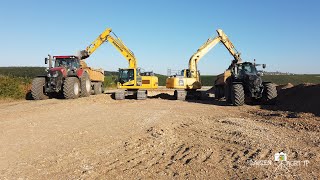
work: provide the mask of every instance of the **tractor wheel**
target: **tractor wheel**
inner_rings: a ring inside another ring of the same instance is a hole
[[[67,77],[64,81],[63,88],[63,92],[65,99],[75,99],[79,97],[80,93],[80,86],[79,79],[76,77]]]
[[[34,78],[32,82],[31,93],[33,99],[36,100],[43,100],[48,98],[49,97],[45,95],[44,92],[45,78],[43,77],[44,78],[40,77],[37,77],[39,78]]]
[[[138,90],[137,93],[137,100],[143,100],[147,99],[147,91],[145,90]]]
[[[94,91],[94,95],[101,94],[102,92],[102,83],[100,82],[96,82],[98,83],[94,83],[93,86]]]
[[[263,103],[268,104],[274,104],[276,100],[277,94],[276,86],[272,83],[268,83],[264,84],[263,100]]]
[[[91,82],[88,74],[86,73],[85,72],[81,78],[81,97],[86,97],[90,96],[91,90]]]
[[[244,103],[245,98],[244,89],[242,84],[233,84],[231,90],[231,103],[235,106],[242,106]]]
[[[115,100],[124,100],[125,98],[125,92],[123,91],[116,91],[115,94]]]
[[[184,100],[186,100],[187,92],[184,90],[175,90],[174,92],[174,96],[176,100],[186,101]]]

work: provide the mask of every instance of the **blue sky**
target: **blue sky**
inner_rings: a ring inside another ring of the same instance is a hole
[[[209,37],[216,36],[216,29],[221,28],[229,37],[236,47],[242,54],[242,59],[250,61],[256,59],[258,63],[266,63],[268,71],[277,71],[299,73],[320,73],[319,45],[320,37],[320,1],[277,1],[273,0],[263,1],[251,0],[235,1],[221,1],[209,0],[205,1],[175,0],[148,1],[144,0],[102,1],[85,1],[79,0],[75,2],[58,0],[52,1],[37,1],[33,0],[23,1],[1,1],[0,12],[0,43],[1,53],[0,66],[44,66],[44,58],[49,53],[53,55],[62,55],[73,54],[89,45],[105,28],[110,27],[135,54],[138,60],[138,65],[146,70],[152,70],[158,73],[166,74],[168,68],[177,69],[187,68],[189,59],[192,55]],[[127,62],[108,42],[98,49],[87,62],[90,66],[115,71],[119,68],[124,68],[128,66]],[[232,58],[224,47],[220,43],[200,61],[198,67],[202,74],[217,74],[223,72],[228,66]]]

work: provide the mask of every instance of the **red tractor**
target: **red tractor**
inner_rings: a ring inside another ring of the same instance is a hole
[[[85,62],[80,60],[77,56],[53,56],[53,59],[49,54],[49,58],[45,58],[45,64],[49,63],[49,67],[46,71],[46,75],[40,76],[33,79],[32,84],[31,92],[33,99],[37,100],[41,100],[58,95],[62,95],[66,99],[75,99],[79,97],[86,97],[90,95],[93,90],[95,95],[96,94],[102,93],[102,83],[104,79],[104,74],[102,70],[95,70],[90,68],[86,66]]]

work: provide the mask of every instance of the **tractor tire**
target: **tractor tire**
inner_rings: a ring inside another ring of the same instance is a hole
[[[88,74],[85,72],[82,76],[80,80],[81,81],[80,85],[81,83],[81,97],[86,97],[90,96],[91,92],[91,82]]]
[[[93,86],[94,91],[94,95],[97,95],[102,93],[102,83],[100,82],[96,82],[98,83],[94,83]]]
[[[125,92],[123,91],[116,91],[115,94],[115,100],[124,100],[125,98]]]
[[[75,99],[79,97],[80,93],[80,83],[78,78],[76,77],[68,77],[64,80],[63,89],[63,94],[65,99]]]
[[[44,94],[45,78],[43,77],[37,77],[39,78],[34,78],[32,82],[31,93],[33,99],[36,100],[41,100],[48,99],[48,96]]]
[[[265,85],[264,83],[264,88],[263,97],[262,99],[264,104],[275,104],[277,96],[277,92],[276,87],[273,83],[266,83]]]
[[[179,100],[184,101],[186,100],[187,92],[184,90],[175,90],[174,92],[174,96],[175,100]]]
[[[137,100],[143,100],[147,99],[147,91],[145,90],[138,90],[137,93]]]
[[[233,84],[231,90],[231,101],[232,105],[237,106],[242,106],[244,104],[245,98],[244,89],[242,84]]]

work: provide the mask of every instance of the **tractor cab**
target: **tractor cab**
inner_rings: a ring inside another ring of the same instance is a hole
[[[78,57],[76,56],[53,56],[53,59],[49,54],[49,58],[45,58],[45,64],[48,64],[49,62],[49,69],[53,68],[57,68],[60,67],[64,68],[68,70],[76,69],[80,68],[80,61]]]
[[[257,70],[254,64],[250,62],[245,62],[243,63],[237,64],[234,70],[236,73],[237,74],[240,76],[251,75],[257,75]]]
[[[65,68],[70,70],[74,69],[78,69],[80,67],[80,63],[79,59],[75,56],[53,56],[54,62],[54,67],[65,67]]]

